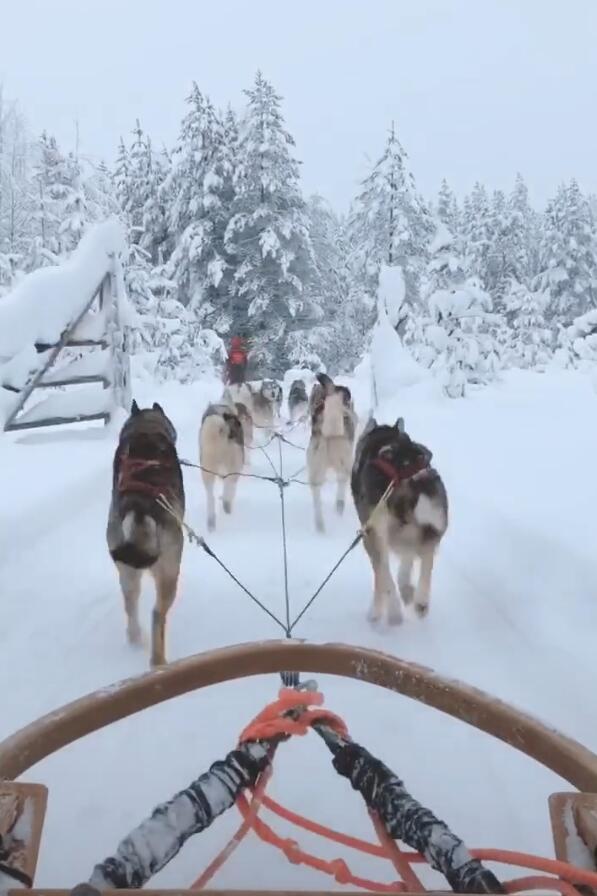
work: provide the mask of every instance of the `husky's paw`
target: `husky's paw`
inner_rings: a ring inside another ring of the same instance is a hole
[[[230,501],[224,498],[223,503],[223,509],[224,513],[228,514],[228,515],[232,513],[232,505]]]
[[[216,526],[216,521],[215,516],[210,516],[207,520],[207,525],[208,531],[212,532],[215,530]]]
[[[129,626],[127,629],[127,638],[130,645],[136,647],[147,647],[147,638],[144,632],[138,624],[135,626]]]
[[[155,669],[167,665],[166,661],[165,656],[152,656],[150,660],[150,665],[151,669]]]
[[[414,606],[415,611],[416,615],[420,618],[424,618],[428,615],[429,611],[429,603],[418,603],[416,602]]]
[[[415,587],[411,584],[401,584],[399,586],[400,594],[402,599],[406,605],[410,605],[413,601],[415,592]]]
[[[402,624],[403,620],[403,614],[402,609],[398,600],[395,600],[390,603],[387,618],[388,624],[394,626]]]
[[[381,610],[374,600],[367,613],[367,618],[370,623],[376,623],[380,621],[382,615]]]
[[[345,501],[342,499],[338,499],[336,502],[336,511],[340,516],[343,515],[345,507]]]
[[[325,533],[325,527],[323,519],[316,519],[315,524],[315,525],[317,532],[321,533]]]

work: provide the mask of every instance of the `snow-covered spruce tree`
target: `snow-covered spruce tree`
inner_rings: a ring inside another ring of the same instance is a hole
[[[234,177],[237,162],[238,142],[238,124],[232,110],[228,109],[224,118],[215,117],[213,133],[213,150],[208,158],[204,176],[200,230],[201,239],[196,248],[196,265],[200,272],[200,292],[190,306],[195,313],[198,322],[221,333],[229,333],[234,326],[234,313],[231,300],[231,290],[234,267],[225,243],[226,232],[231,216],[235,192]]]
[[[509,254],[508,213],[506,196],[502,190],[495,190],[492,197],[489,215],[489,246],[486,261],[486,287],[491,294],[495,309],[504,309],[504,297],[508,287],[511,275],[511,266]]]
[[[235,328],[249,339],[251,346],[251,360],[257,374],[281,375],[296,332],[309,329],[321,315],[308,294],[308,286],[315,274],[315,265],[309,233],[309,220],[299,186],[299,166],[290,151],[295,142],[285,128],[280,106],[282,100],[259,71],[253,88],[247,91],[248,105],[239,140],[232,216],[226,231],[225,248],[232,258],[236,269],[231,284]]]
[[[162,265],[169,259],[173,247],[168,228],[168,218],[169,196],[164,186],[168,176],[170,167],[170,159],[166,152],[155,153],[148,138],[148,150],[150,157],[150,163],[148,173],[147,198],[143,208],[142,223],[142,234],[140,244],[149,254],[153,265]]]
[[[56,195],[55,190],[59,170],[63,159],[58,149],[55,138],[43,132],[38,142],[37,151],[37,159],[33,169],[34,219],[36,225],[25,263],[26,268],[31,271],[43,266],[57,263],[60,246],[59,232],[60,218],[59,200],[62,194]]]
[[[568,185],[560,187],[555,198],[548,205],[544,218],[540,250],[540,262],[541,272],[536,279],[535,287],[548,293],[547,315],[550,324],[567,326],[575,319],[595,306],[597,299],[597,250],[595,222],[589,204],[581,192],[575,180]]]
[[[408,318],[404,332],[404,341],[416,360],[426,368],[431,367],[436,360],[437,354],[434,341],[427,338],[427,329],[435,323],[430,308],[430,302],[436,293],[461,288],[466,280],[465,264],[463,256],[462,240],[451,232],[446,224],[438,217],[434,236],[429,246],[430,257],[423,283],[423,300]]]
[[[16,270],[20,270],[28,253],[29,247],[36,229],[34,192],[32,188],[32,175],[33,147],[25,120],[15,104],[3,104],[2,95],[0,87],[0,250],[11,259],[10,266]]]
[[[445,226],[451,234],[455,236],[459,233],[460,221],[460,213],[456,197],[444,178],[441,184],[437,202],[437,217]]]
[[[359,272],[366,289],[372,297],[376,297],[381,264],[401,267],[405,276],[407,305],[414,306],[419,300],[419,282],[427,260],[427,245],[433,231],[430,215],[422,199],[417,192],[413,176],[407,169],[407,156],[392,126],[383,155],[363,182],[361,191],[354,203],[350,219],[351,241],[356,253],[351,265],[355,272]]]
[[[309,293],[314,296],[314,302],[322,310],[322,323],[314,327],[312,334],[308,334],[292,348],[293,360],[300,364],[301,359],[295,356],[305,343],[312,352],[325,360],[326,366],[331,370],[346,372],[352,371],[362,356],[366,337],[369,327],[363,328],[358,325],[353,304],[354,293],[351,289],[351,281],[348,263],[348,248],[345,222],[339,218],[325,199],[318,195],[312,195],[307,204],[310,223],[310,233],[316,264],[316,274],[309,288]]]
[[[230,187],[231,172],[227,170],[225,131],[211,103],[194,84],[187,101],[190,108],[182,123],[180,136],[174,153],[171,172],[164,185],[164,192],[170,192],[169,228],[176,244],[168,263],[168,274],[175,284],[177,300],[192,308],[201,323],[215,318],[221,313],[219,288],[225,291],[222,279],[228,265],[222,248],[229,212],[224,197]]]
[[[505,298],[505,308],[510,322],[508,351],[508,364],[517,367],[542,370],[551,358],[553,337],[550,329],[546,326],[545,315],[546,298],[541,292],[533,292],[524,284],[512,280]]]
[[[521,284],[530,284],[533,278],[537,273],[539,232],[537,215],[530,205],[527,187],[520,172],[516,177],[514,188],[507,201],[506,218],[506,229],[507,243],[506,254],[508,262],[508,276]]]
[[[487,288],[488,276],[488,267],[487,263],[491,245],[490,205],[485,187],[476,182],[470,195],[466,197],[463,208],[462,225],[462,234],[464,242],[465,260],[467,275],[480,278],[483,288]]]
[[[575,319],[565,332],[561,334],[559,356],[560,364],[564,358],[567,366],[575,367],[592,373],[597,379],[597,309],[594,308]]]
[[[450,397],[464,397],[468,384],[484,384],[494,379],[499,365],[499,350],[490,332],[492,302],[489,293],[483,290],[479,280],[471,278],[461,288],[450,290],[440,290],[430,297],[429,302],[433,324],[427,328],[427,336],[437,353],[432,368],[442,381],[445,392]]]

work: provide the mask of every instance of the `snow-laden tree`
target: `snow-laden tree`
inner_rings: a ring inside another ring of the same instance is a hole
[[[536,369],[543,369],[550,359],[552,352],[552,332],[546,325],[545,316],[546,296],[539,292],[533,292],[524,284],[512,280],[505,298],[505,309],[510,321],[508,352],[508,360],[511,365],[523,368]]]
[[[548,292],[548,315],[551,321],[565,326],[595,306],[597,299],[597,249],[595,221],[589,204],[574,179],[569,185],[560,187],[555,198],[549,203],[544,218],[540,250],[540,260],[541,272],[536,279],[536,288]]]
[[[509,236],[508,226],[509,220],[506,196],[502,190],[494,190],[489,211],[489,245],[486,259],[485,278],[485,284],[492,297],[495,308],[503,309],[504,296],[508,288],[511,275]]]
[[[294,331],[307,329],[321,318],[321,312],[309,295],[308,287],[315,274],[315,263],[309,233],[309,219],[299,185],[299,166],[290,151],[295,142],[285,128],[280,106],[281,98],[259,71],[252,89],[246,91],[248,104],[238,143],[238,161],[234,179],[235,193],[230,221],[226,232],[225,247],[236,267],[231,285],[233,301],[235,328],[250,339],[252,364],[262,373],[279,374],[283,371]]]
[[[508,276],[522,284],[530,284],[537,272],[538,240],[538,225],[537,216],[530,205],[527,186],[522,176],[519,172],[516,177],[514,188],[507,201],[506,222]]]
[[[164,185],[164,191],[170,193],[169,226],[174,242],[174,248],[168,263],[169,275],[176,285],[176,297],[186,306],[191,306],[197,314],[211,297],[205,295],[206,288],[220,282],[225,266],[225,261],[218,252],[215,244],[214,219],[220,212],[222,177],[223,128],[209,99],[205,98],[194,83],[190,96],[186,99],[190,109],[183,120],[177,145],[173,155],[171,172]]]
[[[428,296],[441,289],[450,289],[463,283],[466,279],[466,273],[461,242],[456,234],[450,231],[447,225],[440,218],[436,223],[436,230],[429,246],[430,259],[427,267],[426,290]]]
[[[448,397],[465,397],[467,384],[484,384],[495,378],[499,364],[499,349],[491,334],[490,326],[493,321],[491,296],[481,287],[480,281],[472,277],[458,289],[440,290],[430,297],[429,304],[433,324],[426,328],[426,336],[437,354],[431,369],[439,376]]]
[[[155,153],[148,139],[148,151],[150,155],[150,163],[147,178],[147,197],[143,208],[141,246],[148,252],[153,264],[157,265],[165,263],[171,255],[172,249],[172,242],[168,228],[168,195],[164,186],[168,177],[170,162],[168,154],[164,151]]]
[[[427,245],[433,230],[430,216],[427,207],[417,192],[414,179],[407,167],[407,156],[392,126],[383,154],[362,184],[361,191],[354,203],[350,219],[351,241],[355,251],[352,265],[372,296],[376,295],[381,264],[401,267],[405,278],[407,303],[413,307],[419,300],[419,281],[427,260]]]
[[[462,225],[467,275],[480,278],[483,288],[487,288],[488,274],[488,258],[491,246],[491,235],[490,204],[485,187],[478,182],[474,186],[470,196],[466,197],[463,208]]]
[[[64,194],[55,190],[60,177],[60,167],[64,161],[53,136],[48,136],[45,131],[39,139],[37,149],[37,159],[33,169],[34,195],[34,228],[25,263],[28,270],[33,270],[46,265],[57,263],[61,247],[59,233],[61,209],[60,200],[64,198]]]
[[[444,178],[441,184],[437,202],[437,217],[452,235],[455,236],[459,233],[460,225],[460,212],[456,197]]]
[[[558,350],[556,352],[556,362],[563,367],[573,367],[593,374],[597,382],[597,310],[595,308],[576,318],[570,326],[560,329]]]
[[[20,269],[26,257],[35,224],[34,220],[35,208],[32,175],[33,148],[25,120],[15,103],[4,103],[0,84],[0,251],[12,259],[11,264]]]

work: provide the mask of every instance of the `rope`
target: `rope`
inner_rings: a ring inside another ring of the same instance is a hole
[[[192,528],[180,515],[168,500],[162,495],[157,499],[157,503],[171,514],[178,523],[182,530],[187,533],[190,542],[200,546],[227,574],[256,605],[264,612],[287,634],[287,628],[282,621],[259,600],[238,578],[226,565],[207,543],[203,537],[198,535]]]
[[[251,802],[241,793],[236,802],[243,821],[231,839],[190,888],[203,889],[251,829],[263,841],[279,849],[292,864],[301,864],[331,876],[340,884],[349,884],[371,892],[388,893],[421,893],[427,891],[410,865],[426,862],[420,853],[402,851],[389,834],[382,819],[373,810],[369,813],[379,840],[379,846],[338,832],[305,818],[283,807],[267,796],[266,791],[272,772],[271,763],[261,775],[253,788]],[[339,717],[322,707],[323,695],[317,691],[306,695],[291,689],[281,689],[277,700],[268,705],[246,726],[239,738],[239,745],[257,741],[265,742],[274,738],[280,740],[295,735],[304,736],[314,725],[319,730],[323,727],[351,744],[345,724]],[[577,886],[597,887],[597,873],[573,866],[564,862],[537,857],[520,852],[496,849],[483,849],[470,852],[475,859],[514,865],[542,872],[508,881],[503,884],[503,891],[510,894],[536,890],[554,891],[565,896],[578,896]],[[281,837],[258,816],[262,807],[311,832],[365,853],[390,861],[401,876],[399,881],[384,883],[355,876],[342,858],[327,860],[305,852],[295,840]]]

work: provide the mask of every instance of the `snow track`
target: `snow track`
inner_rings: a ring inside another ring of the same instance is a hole
[[[574,375],[555,378],[519,374],[464,401],[448,402],[414,389],[380,412],[380,420],[405,415],[407,430],[431,447],[450,494],[450,528],[438,558],[429,618],[394,629],[372,629],[365,619],[371,592],[371,570],[360,546],[349,557],[298,626],[298,637],[365,644],[420,662],[489,691],[537,715],[597,750],[597,718],[591,708],[597,603],[592,592],[597,572],[593,524],[597,484],[586,472],[587,446],[596,443],[597,424],[584,407],[595,400],[584,380]],[[114,435],[101,429],[75,429],[3,438],[0,457],[5,472],[0,573],[3,585],[0,669],[5,687],[0,737],[77,696],[148,669],[148,653],[127,646],[121,599],[104,541]],[[49,785],[50,801],[37,881],[44,886],[76,884],[158,802],[173,794],[232,747],[241,728],[277,692],[278,681],[270,676],[219,686],[170,702],[97,733],[39,764],[26,777]],[[401,774],[412,792],[473,845],[551,852],[546,795],[567,785],[515,751],[452,719],[374,687],[329,677],[319,680],[328,706],[345,717],[354,736]],[[169,616],[168,655],[172,659],[228,643],[279,636],[279,630],[201,550],[186,546],[178,600]],[[233,517],[218,516],[218,530],[207,540],[246,585],[282,619],[284,608],[278,493],[272,484],[244,479]],[[281,748],[272,785],[273,796],[324,822],[369,838],[369,822],[357,798],[334,773],[323,747],[315,738],[303,738]],[[331,488],[324,501],[328,535],[315,534],[309,489],[295,484],[286,490],[291,602],[295,616],[355,534],[357,523],[351,504],[341,521],[335,515]],[[217,886],[317,886],[317,875],[291,865],[249,837],[217,878]],[[139,401],[160,400],[178,428],[180,456],[196,460],[197,428],[204,405],[219,392],[217,384],[137,390]],[[154,881],[157,886],[188,885],[238,823],[233,811],[195,841]],[[189,523],[204,532],[204,494],[198,470],[185,470]],[[348,856],[355,871],[390,880],[391,871],[366,858]],[[304,463],[300,451],[284,446],[285,472],[291,473]],[[299,841],[329,857],[343,852],[299,833]],[[141,618],[148,629],[153,588],[146,584]],[[251,472],[271,472],[260,452],[253,452]],[[367,407],[368,389],[358,382],[354,389],[360,411]],[[307,438],[296,430],[292,440]]]

